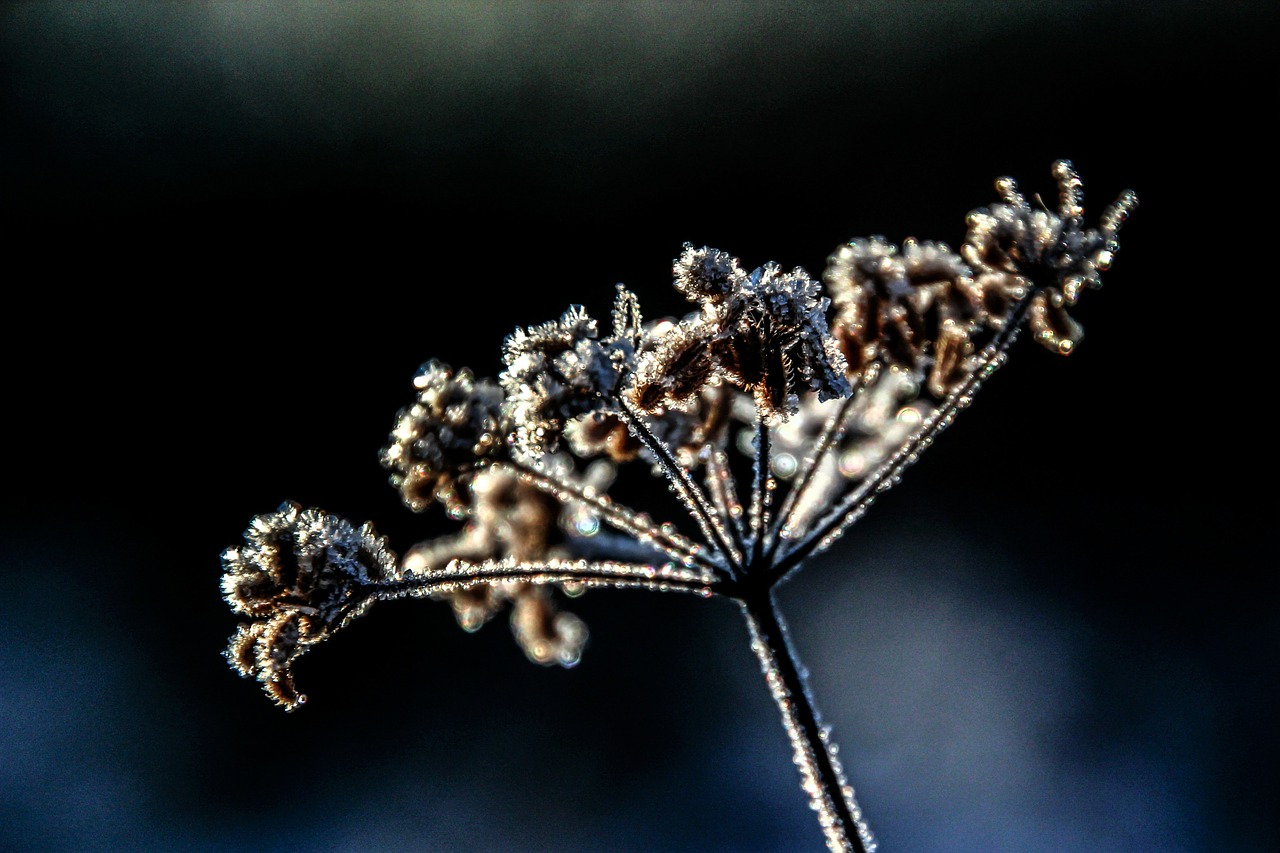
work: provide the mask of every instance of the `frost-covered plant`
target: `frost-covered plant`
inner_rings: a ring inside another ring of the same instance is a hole
[[[292,711],[306,700],[294,685],[293,665],[301,655],[380,601],[410,597],[448,600],[461,627],[472,632],[507,607],[515,637],[531,661],[568,666],[578,663],[588,636],[582,620],[558,608],[555,592],[574,595],[592,587],[635,588],[731,599],[740,607],[769,690],[781,713],[805,790],[832,851],[870,851],[876,846],[808,690],[772,591],[814,555],[829,547],[913,463],[1001,364],[1024,322],[1044,347],[1068,355],[1082,338],[1070,311],[1085,288],[1097,287],[1118,248],[1117,233],[1137,202],[1128,190],[1104,210],[1097,228],[1084,228],[1079,178],[1067,161],[1053,164],[1060,196],[1056,211],[1030,204],[1007,177],[995,182],[1002,201],[969,213],[966,239],[958,254],[942,243],[907,240],[900,247],[878,237],[852,239],[830,255],[821,283],[799,268],[787,273],[771,262],[749,272],[726,251],[687,244],[673,265],[674,285],[698,309],[688,316],[645,323],[636,296],[619,284],[609,334],[578,305],[557,320],[514,332],[503,344],[504,369],[496,383],[433,360],[414,379],[417,398],[400,412],[380,459],[409,509],[422,513],[439,502],[463,527],[457,533],[413,545],[399,560],[371,528],[290,503],[254,519],[241,546],[224,552],[223,597],[248,620],[233,635],[225,656],[240,674],[258,679],[272,700]],[[606,491],[627,466],[666,480],[688,515],[687,529],[617,502]]]

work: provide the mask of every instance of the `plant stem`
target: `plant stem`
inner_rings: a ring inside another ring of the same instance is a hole
[[[836,756],[837,748],[822,724],[807,686],[806,671],[797,656],[772,593],[765,587],[757,587],[739,598],[752,640],[752,645],[773,698],[782,715],[783,724],[793,747],[793,759],[801,776],[801,788],[810,796],[811,806],[817,813],[829,849],[835,853],[873,853],[875,844]]]

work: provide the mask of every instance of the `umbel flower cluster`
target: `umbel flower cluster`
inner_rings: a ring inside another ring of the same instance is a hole
[[[253,519],[242,544],[223,554],[222,595],[244,621],[231,639],[225,656],[240,674],[257,679],[272,700],[291,711],[306,701],[293,679],[296,660],[380,601],[410,597],[448,601],[463,629],[474,632],[505,609],[521,650],[538,664],[573,666],[583,654],[588,628],[559,601],[593,587],[640,588],[730,599],[741,607],[768,687],[781,713],[801,778],[831,850],[872,850],[874,842],[809,693],[771,590],[841,535],[912,464],[1000,364],[1024,324],[1037,342],[1058,355],[1074,352],[1083,333],[1070,311],[1115,259],[1118,231],[1137,203],[1128,190],[1104,209],[1095,228],[1084,225],[1081,182],[1068,161],[1053,164],[1059,199],[1055,210],[1029,202],[1008,177],[995,182],[1000,201],[969,213],[965,240],[957,253],[943,243],[908,239],[898,246],[879,236],[852,239],[832,253],[820,279],[770,263],[749,270],[727,251],[687,244],[673,264],[674,287],[693,305],[688,316],[645,321],[636,295],[619,284],[607,328],[576,305],[554,320],[513,332],[502,345],[504,369],[495,382],[432,359],[413,377],[414,400],[399,412],[379,459],[406,505],[417,513],[440,507],[460,524],[458,532],[414,545],[398,558],[372,528],[290,503]],[[666,481],[687,517],[661,520],[609,497],[614,481],[632,471]]]

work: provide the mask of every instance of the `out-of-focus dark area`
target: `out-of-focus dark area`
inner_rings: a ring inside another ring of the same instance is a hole
[[[308,707],[285,715],[219,656],[237,621],[219,597],[220,552],[286,497],[377,525],[400,551],[450,524],[405,510],[376,460],[418,365],[432,356],[494,376],[504,335],[580,303],[605,316],[617,281],[637,291],[648,316],[685,312],[669,271],[685,240],[818,274],[835,245],[859,235],[962,241],[966,211],[996,200],[991,181],[1007,173],[1053,202],[1050,162],[1068,156],[1083,175],[1089,221],[1126,186],[1142,198],[1105,287],[1082,298],[1083,345],[1064,360],[1024,340],[968,412],[846,538],[781,591],[781,599],[869,821],[887,851],[1272,851],[1277,849],[1277,563],[1254,546],[1274,528],[1263,329],[1272,324],[1274,139],[1262,131],[1278,104],[1273,3],[262,3],[7,3],[0,12],[0,221],[6,253],[3,512],[0,516],[0,849],[19,851],[817,851],[823,846],[736,609],[727,602],[601,590],[571,604],[593,631],[580,667],[545,670],[524,660],[502,618],[468,636],[442,603],[383,605],[298,666]]]

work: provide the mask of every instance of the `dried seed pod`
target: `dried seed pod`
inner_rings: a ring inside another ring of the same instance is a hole
[[[710,343],[714,336],[714,326],[699,316],[668,327],[647,348],[639,358],[633,382],[629,390],[630,399],[642,411],[652,414],[664,408],[679,408],[689,403],[710,381],[715,362]]]
[[[1126,191],[1102,213],[1099,229],[1083,229],[1082,184],[1069,161],[1059,160],[1052,168],[1059,187],[1059,205],[1056,212],[1031,207],[1010,178],[1000,178],[995,185],[1005,202],[970,212],[968,219],[968,233],[961,254],[974,267],[983,305],[993,308],[1031,292],[1030,323],[1035,339],[1047,348],[1064,355],[1073,352],[1084,333],[1068,312],[1084,289],[1101,286],[1100,274],[1109,268],[1118,249],[1117,232],[1137,204],[1136,194]]]
[[[600,340],[596,322],[579,306],[571,306],[559,320],[515,332],[504,341],[503,356],[506,368],[498,378],[507,396],[501,412],[511,425],[515,451],[524,457],[535,458],[555,449],[567,423],[582,414],[615,411],[624,376],[634,369],[636,343],[639,338],[640,311],[635,296],[620,286],[613,314],[614,335]]]
[[[380,451],[381,465],[392,471],[389,482],[400,491],[404,503],[415,511],[423,511],[434,501],[441,501],[455,516],[463,513],[467,492],[465,484],[479,460],[500,457],[507,451],[501,413],[503,393],[491,380],[475,380],[468,368],[454,372],[447,364],[433,360],[422,365],[413,381],[419,395],[413,405],[399,411],[389,444]]]
[[[368,523],[357,530],[349,521],[316,509],[303,510],[297,503],[285,503],[275,512],[257,516],[245,534],[245,546],[224,551],[222,593],[233,610],[256,619],[253,624],[241,625],[230,641],[225,655],[240,674],[257,678],[274,700],[290,709],[304,701],[294,688],[291,671],[292,663],[314,645],[366,611],[379,585],[396,580],[401,576],[395,556]]]

